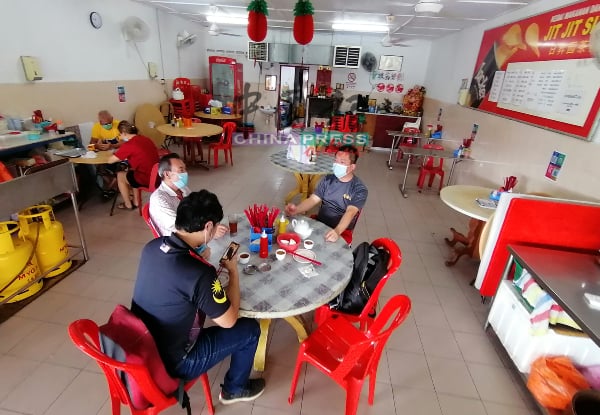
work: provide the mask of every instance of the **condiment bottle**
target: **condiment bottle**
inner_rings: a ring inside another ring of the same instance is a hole
[[[282,215],[279,220],[278,231],[279,234],[282,234],[286,232],[287,230],[287,226],[288,222],[283,214]]]
[[[265,229],[263,228],[260,238],[259,255],[260,258],[267,258],[268,256],[268,238]]]

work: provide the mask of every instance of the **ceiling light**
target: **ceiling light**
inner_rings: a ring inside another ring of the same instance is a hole
[[[339,31],[362,32],[384,33],[388,31],[388,26],[368,23],[344,22],[332,23],[332,29]]]
[[[488,4],[509,5],[526,5],[530,3],[519,1],[513,1],[493,0],[457,0],[458,3],[469,3]]]
[[[248,24],[248,19],[245,15],[244,17],[240,16],[236,16],[214,15],[207,15],[206,20],[211,23],[223,24],[246,25]]]
[[[416,13],[438,13],[442,10],[443,6],[444,5],[436,1],[421,1],[415,5],[415,9],[414,9]]]

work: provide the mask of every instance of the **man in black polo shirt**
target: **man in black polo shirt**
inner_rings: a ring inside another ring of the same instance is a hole
[[[264,379],[249,379],[260,332],[259,326],[255,319],[238,318],[240,298],[239,280],[236,257],[221,263],[229,274],[229,285],[225,290],[221,287],[215,268],[194,252],[212,239],[223,216],[223,209],[216,196],[207,190],[192,193],[183,199],[178,206],[175,224],[176,231],[172,235],[152,240],[143,249],[133,294],[132,309],[144,322],[152,334],[167,371],[173,376],[188,380],[196,378],[231,354],[230,367],[225,377],[219,399],[224,404],[254,400],[263,393],[265,384]],[[203,327],[206,316],[212,319],[216,326]]]

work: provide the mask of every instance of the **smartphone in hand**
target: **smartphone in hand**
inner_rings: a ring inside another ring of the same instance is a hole
[[[240,246],[239,244],[235,242],[231,242],[226,250],[222,256],[219,262],[222,263],[223,261],[227,261],[231,259],[237,252]]]

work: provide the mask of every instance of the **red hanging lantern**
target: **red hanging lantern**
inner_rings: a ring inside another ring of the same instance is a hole
[[[247,32],[250,39],[255,42],[260,42],[265,39],[267,32],[267,20],[268,10],[266,0],[252,0],[247,9],[249,11],[248,16],[248,21]]]
[[[312,41],[314,33],[314,26],[313,15],[314,13],[313,6],[309,0],[298,0],[294,7],[294,16],[295,14],[293,29],[294,38],[298,44],[305,45]]]

